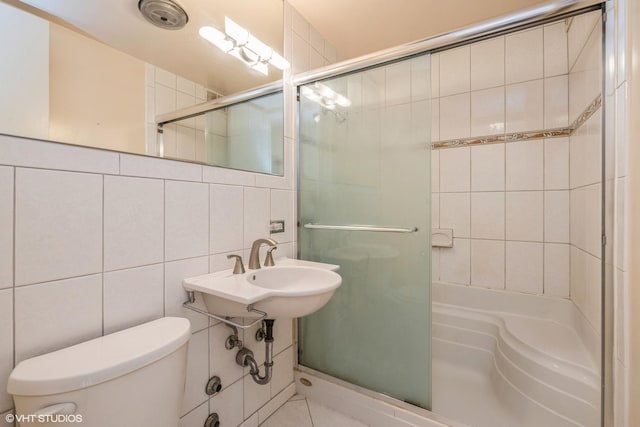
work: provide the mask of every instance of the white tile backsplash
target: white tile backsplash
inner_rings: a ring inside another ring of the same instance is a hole
[[[549,129],[561,127],[565,127],[569,125],[568,108],[568,75],[555,76],[544,80],[544,128]]]
[[[213,396],[209,401],[209,413],[216,413],[219,415],[221,425],[238,426],[244,421],[243,404],[243,381],[238,381],[233,384],[226,387],[223,391],[218,394]]]
[[[569,138],[555,138],[553,139],[548,139],[544,141],[544,190],[563,190],[569,188]]]
[[[115,176],[105,176],[104,183],[104,270],[108,271],[162,262],[164,258],[164,214],[164,181],[155,179],[135,178]]]
[[[440,193],[440,228],[453,229],[453,236],[456,238],[470,238],[470,212],[471,206],[470,197],[470,193]]]
[[[439,127],[440,140],[444,140],[470,137],[471,116],[470,109],[470,94],[467,92],[460,94],[440,98],[439,115],[440,120]]]
[[[470,91],[470,46],[463,46],[461,47],[445,51],[440,54],[440,96],[443,97]]]
[[[506,86],[506,131],[510,133],[515,132],[542,130],[544,126],[544,81],[541,79]]]
[[[475,239],[500,239],[504,240],[505,236],[505,192],[475,192],[471,194],[471,237]]]
[[[489,145],[471,147],[471,191],[505,191],[505,144],[493,144]]]
[[[244,221],[244,247],[249,248],[256,239],[270,237],[269,229],[270,217],[270,190],[259,188],[245,188],[244,195],[244,211],[243,215]]]
[[[15,278],[16,286],[96,273],[102,271],[102,221],[103,199],[103,179],[101,175],[17,168],[15,186]]]
[[[481,42],[475,43],[470,46],[471,64],[471,91],[496,87],[505,85],[505,41],[504,37],[496,37],[496,38]]]
[[[209,186],[205,184],[174,181],[165,181],[165,261],[208,255],[209,251]]]
[[[104,273],[103,281],[104,333],[108,334],[140,324],[163,317],[164,313],[164,273],[163,264],[156,264],[147,266]]]
[[[505,90],[504,86],[471,92],[471,136],[481,136],[499,134],[505,133]]]
[[[244,191],[243,187],[223,185],[210,185],[211,223],[211,230],[210,253],[217,253],[228,252],[242,249],[244,247],[243,242],[243,233]]]
[[[512,34],[506,36],[505,51],[505,75],[507,84],[539,79],[543,77],[543,29],[540,27]]]
[[[13,286],[13,272],[14,222],[14,173],[15,169],[12,167],[0,167],[0,289],[11,287]],[[3,407],[0,407],[1,412]]]
[[[506,241],[506,289],[514,291],[537,294],[543,294],[543,244],[530,242],[518,242]]]
[[[566,244],[545,243],[544,248],[544,294],[550,296],[554,296],[566,298],[570,297],[570,246]]]
[[[499,289],[504,289],[505,285],[505,244],[504,240],[471,240],[471,284],[477,286]]]
[[[544,76],[547,77],[568,73],[567,38],[566,25],[564,21],[559,21],[545,26],[543,30],[544,34]]]
[[[470,191],[470,147],[461,147],[443,150],[440,150],[439,154],[440,160],[439,166],[440,172],[440,192],[461,192]]]
[[[544,146],[542,140],[517,142],[506,144],[506,190],[511,191],[534,190],[542,190],[544,186],[543,182],[544,176]]]
[[[543,192],[537,191],[535,192],[506,192],[506,240],[530,241],[543,242]]]
[[[569,243],[570,198],[569,191],[566,190],[562,191],[544,191],[544,242]]]
[[[102,335],[102,274],[82,277],[15,288],[15,355],[16,363],[31,357],[73,345]]]
[[[209,273],[209,262],[208,257],[200,257],[164,263],[164,312],[166,316],[176,316],[188,318],[191,324],[191,328],[192,332],[200,331],[208,326],[209,322],[208,318],[203,315],[187,309],[183,307],[183,303],[187,300],[187,293],[182,285],[184,279]]]

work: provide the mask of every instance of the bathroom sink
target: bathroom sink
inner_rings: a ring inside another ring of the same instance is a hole
[[[254,318],[261,317],[259,313],[248,311],[248,306],[267,313],[267,317],[271,319],[301,317],[315,312],[327,303],[342,282],[341,276],[335,272],[340,266],[285,258],[276,260],[276,266],[247,271],[242,274],[235,274],[230,270],[185,279],[182,284],[186,290],[200,293],[207,311],[218,316]]]

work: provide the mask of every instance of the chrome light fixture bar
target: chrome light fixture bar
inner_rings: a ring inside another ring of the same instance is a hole
[[[208,26],[201,27],[199,31],[200,36],[221,50],[233,56],[243,62],[248,66],[264,75],[268,75],[268,63],[281,70],[289,69],[290,65],[283,57],[248,31],[229,18],[225,16],[225,33],[214,27]]]

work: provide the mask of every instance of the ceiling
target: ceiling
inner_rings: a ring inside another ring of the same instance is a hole
[[[341,59],[348,59],[387,48],[436,35],[479,22],[537,5],[550,2],[546,0],[386,0],[287,0],[304,17],[336,48]]]
[[[270,66],[268,78],[251,70],[243,63],[219,50],[198,36],[199,27],[207,25],[224,29],[224,17],[228,16],[283,55],[283,0],[177,0],[189,15],[189,22],[184,28],[176,31],[160,29],[147,22],[138,11],[136,0],[19,0],[24,4],[32,6],[48,14],[58,18],[96,39],[145,62],[151,63],[223,94],[229,94],[259,86],[282,78],[282,72]],[[20,4],[17,0],[1,0],[16,6]],[[56,23],[61,21],[56,19],[49,19]]]

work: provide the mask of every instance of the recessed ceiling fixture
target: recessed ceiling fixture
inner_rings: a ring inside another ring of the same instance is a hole
[[[138,7],[144,18],[151,23],[163,29],[176,30],[183,28],[188,21],[188,16],[184,9],[172,0],[139,0]]]
[[[251,68],[265,75],[268,75],[268,63],[279,69],[284,70],[290,67],[290,64],[280,55],[267,45],[254,36],[247,30],[242,27],[229,18],[225,16],[225,33],[211,26],[201,27],[199,31],[200,36],[211,43],[218,48],[242,61]]]

